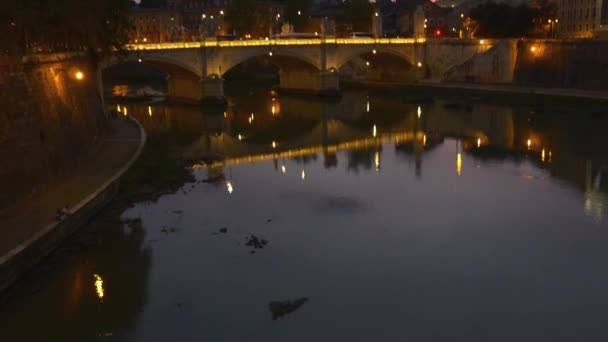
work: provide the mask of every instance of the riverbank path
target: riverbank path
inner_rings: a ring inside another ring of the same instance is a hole
[[[140,131],[137,125],[123,118],[109,119],[110,133],[93,147],[88,156],[79,163],[79,167],[54,182],[46,186],[28,198],[15,204],[11,207],[0,210],[0,258],[26,241],[54,221],[56,211],[65,206],[72,207],[93,193],[127,164],[136,152],[140,143]]]
[[[512,85],[488,84],[482,84],[455,82],[420,81],[419,85],[427,87],[483,91],[510,93],[527,94],[573,97],[608,100],[608,91],[604,90],[569,89],[563,88],[548,88]]]

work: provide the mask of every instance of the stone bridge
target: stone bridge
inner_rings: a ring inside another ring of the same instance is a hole
[[[429,79],[440,81],[445,79],[450,71],[492,48],[497,43],[489,40],[462,40],[440,39],[435,40],[415,39],[348,39],[326,38],[324,39],[282,39],[231,41],[216,41],[154,44],[136,44],[127,46],[128,51],[125,56],[117,57],[105,62],[102,67],[107,67],[128,61],[136,61],[152,65],[168,75],[168,96],[189,102],[220,103],[224,102],[223,75],[239,64],[260,56],[268,56],[270,61],[279,67],[280,90],[302,92],[324,95],[339,94],[340,69],[354,60],[365,61],[371,72],[374,68],[384,68],[384,74],[391,74],[404,68],[410,76],[410,80]]]

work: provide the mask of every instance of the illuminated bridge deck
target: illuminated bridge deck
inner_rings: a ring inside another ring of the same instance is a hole
[[[182,42],[160,43],[128,44],[126,49],[133,50],[149,50],[188,49],[206,47],[231,47],[264,46],[303,46],[327,44],[346,45],[404,45],[419,44],[427,42],[425,38],[381,38],[377,39],[369,38],[335,38],[315,39],[312,38],[308,39],[269,39],[226,41],[219,41],[213,40],[202,42]]]

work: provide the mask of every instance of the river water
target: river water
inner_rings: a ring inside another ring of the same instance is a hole
[[[0,306],[1,341],[504,341],[605,341],[608,337],[608,272],[604,263],[608,260],[608,116],[573,106],[543,111],[544,105],[495,105],[473,97],[447,98],[347,90],[339,101],[273,95],[263,87],[229,89],[231,105],[225,112],[164,103],[111,104],[139,119],[152,139],[165,139],[172,149],[192,162],[195,180],[153,202],[141,202],[121,213],[121,221],[107,213],[94,220],[77,242],[68,243],[15,288]]]

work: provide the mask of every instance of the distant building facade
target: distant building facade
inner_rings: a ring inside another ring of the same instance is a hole
[[[141,8],[133,11],[131,17],[133,28],[129,35],[130,42],[135,43],[161,43],[182,40],[182,20],[181,13],[177,9],[163,8]]]
[[[555,30],[558,36],[564,38],[590,38],[595,37],[596,33],[600,28],[602,13],[602,0],[556,0],[558,21],[555,25]]]
[[[398,0],[395,2],[397,15],[396,29],[399,35],[406,36],[413,36],[420,37],[422,28],[424,31],[424,35],[428,37],[445,37],[455,35],[452,31],[448,29],[448,14],[453,10],[450,8],[444,8],[437,5],[429,0]],[[424,15],[424,22],[420,22],[421,17],[420,15],[421,11]]]

